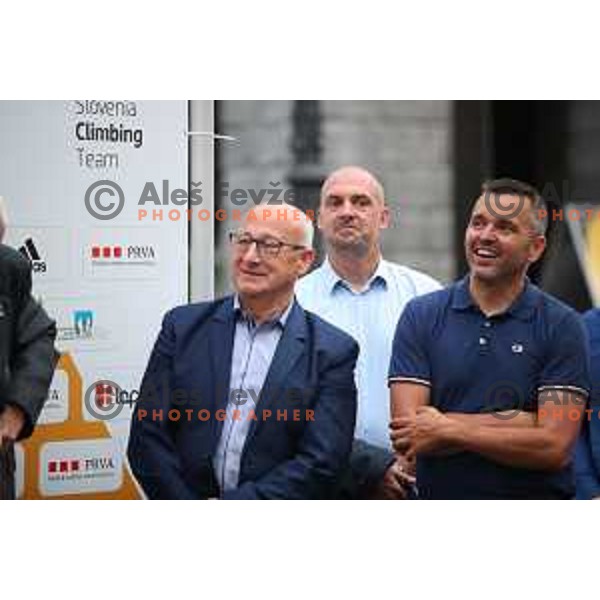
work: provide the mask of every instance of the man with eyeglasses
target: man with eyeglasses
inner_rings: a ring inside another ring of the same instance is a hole
[[[270,206],[262,205],[246,213],[240,229],[231,233],[231,262],[235,294],[217,301],[178,307],[167,314],[146,370],[132,423],[128,454],[131,467],[149,498],[220,499],[306,499],[330,497],[351,450],[356,410],[354,370],[359,348],[351,337],[301,308],[294,298],[294,287],[298,277],[307,272],[314,258],[312,224],[303,212],[289,205]]]

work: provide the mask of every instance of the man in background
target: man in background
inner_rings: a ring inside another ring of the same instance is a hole
[[[357,384],[359,396],[357,425],[350,467],[340,489],[340,496],[352,498],[370,496],[391,499],[405,498],[410,480],[405,475],[406,466],[392,454],[388,433],[389,413],[388,389],[386,383],[393,336],[398,320],[407,302],[414,297],[441,288],[440,284],[429,276],[407,267],[383,259],[380,243],[382,231],[390,226],[390,214],[381,183],[368,171],[360,167],[346,166],[331,173],[322,186],[318,220],[326,251],[325,263],[299,281],[296,290],[298,301],[306,308],[350,334],[359,343],[360,351],[357,367]]]

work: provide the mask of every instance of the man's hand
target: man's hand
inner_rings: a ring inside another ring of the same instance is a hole
[[[25,416],[23,411],[14,405],[6,405],[0,415],[0,442],[6,439],[14,442],[18,437],[22,429],[25,422]]]
[[[449,418],[431,406],[422,406],[417,409],[415,419],[401,418],[393,420],[390,424],[390,435],[394,449],[404,455],[408,461],[414,460],[416,454],[447,451],[452,429],[456,424]]]
[[[397,457],[387,470],[382,480],[373,494],[372,499],[387,500],[401,500],[406,499],[408,492],[408,488],[415,484],[415,478],[406,460],[402,457]]]
[[[409,460],[413,459],[416,454],[425,453],[429,453],[446,450],[451,437],[450,433],[454,425],[451,419],[447,417],[435,408],[430,406],[425,406],[417,409],[411,445],[407,454]]]
[[[415,418],[402,417],[394,419],[390,423],[390,437],[394,450],[401,454],[407,453],[411,445],[415,430]]]

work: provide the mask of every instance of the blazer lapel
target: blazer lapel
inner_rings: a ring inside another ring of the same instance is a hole
[[[231,373],[231,366],[235,328],[235,322],[232,297],[225,300],[216,310],[210,323],[208,332],[211,369],[214,377],[214,383],[212,391],[214,402],[214,410],[226,409],[229,393],[229,385]]]
[[[298,303],[295,301],[285,326],[259,397],[256,412],[261,411],[269,407],[276,395],[285,390],[289,375],[293,370],[296,363],[304,351],[307,338],[307,331],[306,318],[303,310]],[[259,424],[262,420],[258,419],[251,422],[250,429],[244,447],[245,451]]]

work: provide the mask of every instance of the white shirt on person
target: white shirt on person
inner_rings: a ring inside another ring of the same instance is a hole
[[[356,379],[358,391],[358,410],[355,436],[380,447],[391,448],[388,429],[389,419],[389,392],[387,381],[393,338],[398,320],[407,302],[416,296],[438,290],[442,287],[435,279],[416,270],[382,259],[373,275],[361,291],[356,291],[336,273],[328,259],[318,268],[298,281],[296,285],[296,297],[301,305],[349,334],[358,342],[360,349],[356,370]]]

